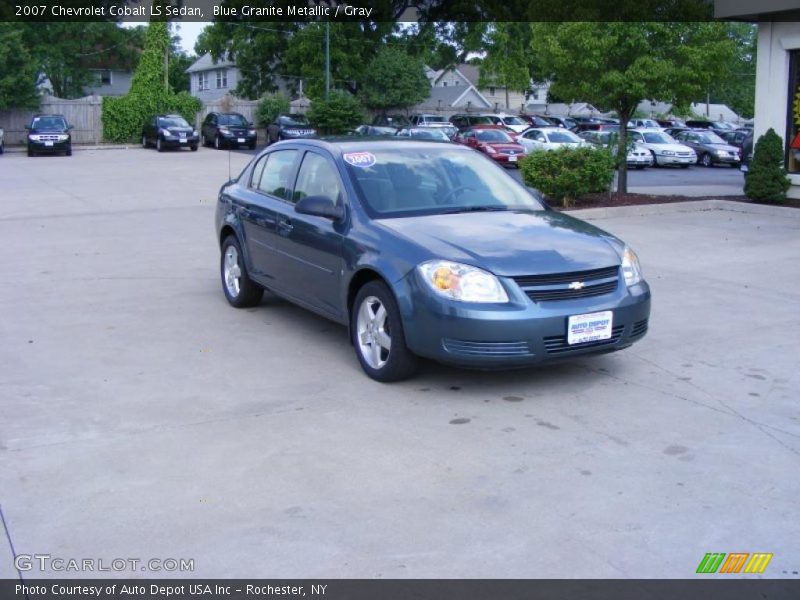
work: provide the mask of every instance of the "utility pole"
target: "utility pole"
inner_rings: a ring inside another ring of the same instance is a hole
[[[330,21],[326,19],[325,36],[325,100],[328,101],[330,92]]]

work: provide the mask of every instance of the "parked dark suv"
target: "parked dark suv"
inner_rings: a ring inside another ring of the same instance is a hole
[[[267,127],[267,144],[286,139],[311,138],[317,137],[317,131],[312,126],[306,117],[301,114],[281,114]]]
[[[205,146],[212,144],[217,149],[228,147],[246,146],[254,150],[257,142],[257,133],[252,124],[242,115],[238,113],[227,113],[211,112],[205,118],[201,127],[201,143]]]
[[[168,148],[177,148],[188,147],[193,151],[198,150],[199,134],[182,116],[173,114],[161,114],[152,117],[146,121],[143,127],[141,140],[143,148],[147,148],[151,144],[155,145],[156,149],[161,152]]]
[[[67,157],[72,155],[71,136],[70,132],[72,128],[67,122],[63,115],[53,114],[39,114],[32,118],[30,125],[26,126],[27,133],[27,153],[29,157],[39,153],[64,153]]]

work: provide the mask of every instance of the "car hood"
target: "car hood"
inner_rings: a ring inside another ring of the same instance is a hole
[[[695,142],[695,145],[705,150],[713,151],[720,150],[726,151],[735,154],[739,152],[739,149],[733,146],[726,144],[721,144],[701,143]]]
[[[692,148],[681,144],[673,144],[669,143],[665,144],[647,143],[641,143],[640,145],[647,148],[660,151],[685,152],[693,152]]]
[[[622,243],[609,234],[587,223],[554,211],[503,211],[499,212],[477,212],[384,219],[378,221],[379,225],[412,242],[435,258],[457,261],[477,266],[501,276],[516,276],[580,271],[617,265],[622,261],[614,246]]]
[[[515,143],[493,142],[479,142],[479,146],[483,148],[491,147],[497,151],[501,151],[506,150],[520,152],[526,152],[522,145]]]

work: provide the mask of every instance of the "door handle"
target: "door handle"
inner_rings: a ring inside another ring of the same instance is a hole
[[[280,219],[277,224],[277,228],[281,234],[285,234],[287,235],[293,231],[293,225],[290,220],[286,219]]]

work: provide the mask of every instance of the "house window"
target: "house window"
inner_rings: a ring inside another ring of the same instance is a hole
[[[217,89],[227,88],[227,69],[216,70],[216,85]]]
[[[198,73],[198,91],[203,91],[209,89],[208,82],[208,73]]]
[[[454,81],[453,79],[453,84],[454,86],[458,86],[459,84],[459,80],[455,79]]]
[[[533,96],[534,100],[538,100],[540,99],[539,90],[535,90],[537,91],[534,91]]]
[[[448,84],[445,80],[443,83],[442,81],[442,86],[445,87],[447,87]]]
[[[489,89],[489,95],[494,96],[496,93],[496,87],[492,86],[490,86]]]
[[[790,52],[790,71],[788,107],[789,111],[787,122],[787,131],[786,140],[787,148],[786,167],[788,172],[793,173],[800,173],[800,50],[794,50]]]
[[[100,77],[101,85],[108,86],[112,84],[112,75],[110,70],[104,70],[100,72]]]

